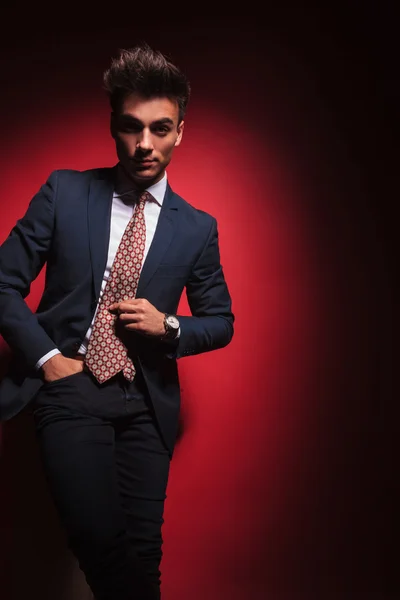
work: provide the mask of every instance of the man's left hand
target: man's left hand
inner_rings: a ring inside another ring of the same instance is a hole
[[[164,320],[164,313],[158,311],[147,299],[128,299],[117,303],[113,303],[109,308],[110,312],[118,315],[119,320],[126,330],[131,330],[146,335],[162,337],[165,333]]]

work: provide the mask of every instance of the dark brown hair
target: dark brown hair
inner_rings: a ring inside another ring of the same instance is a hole
[[[153,50],[149,45],[143,44],[130,49],[120,50],[119,56],[113,59],[109,68],[104,72],[103,79],[105,88],[109,98],[112,110],[117,111],[124,96],[129,93],[136,92],[147,98],[158,96],[165,96],[177,101],[179,109],[179,121],[183,120],[190,94],[190,85],[186,77],[179,68],[167,59],[161,52]]]

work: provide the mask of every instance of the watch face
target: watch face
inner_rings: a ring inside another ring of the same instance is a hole
[[[178,329],[179,327],[179,323],[178,319],[174,316],[171,315],[166,318],[166,321],[170,327],[174,329]]]

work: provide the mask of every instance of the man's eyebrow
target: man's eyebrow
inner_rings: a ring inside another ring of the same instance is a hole
[[[133,115],[127,114],[122,113],[120,116],[123,119],[127,121],[132,121],[142,125],[143,124],[138,118],[131,116]]]
[[[160,125],[165,124],[169,124],[173,125],[174,123],[172,119],[167,117],[164,118],[160,119],[159,119],[153,122],[153,124]]]
[[[153,121],[151,125],[174,125],[174,121],[171,118],[167,117],[163,117],[165,118],[158,119],[154,121]],[[143,126],[143,122],[139,119],[129,114],[123,114],[123,113],[119,116],[125,121],[130,121],[138,124]]]

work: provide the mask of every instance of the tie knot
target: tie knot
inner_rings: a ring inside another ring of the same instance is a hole
[[[143,205],[147,202],[151,201],[152,200],[152,196],[151,195],[148,191],[145,191],[141,193],[138,199],[138,204],[143,204]]]

